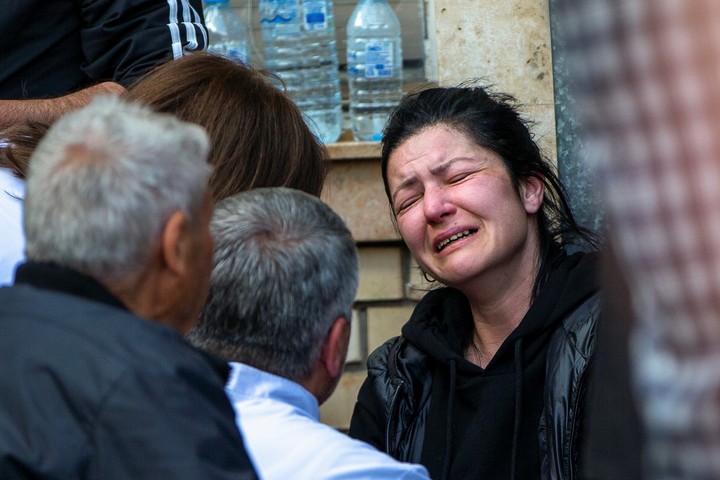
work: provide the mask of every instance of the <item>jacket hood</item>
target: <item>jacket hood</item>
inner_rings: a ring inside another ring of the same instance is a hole
[[[487,367],[490,370],[513,368],[513,345],[521,338],[523,347],[523,358],[537,353],[535,345],[550,333],[573,311],[589,297],[599,290],[598,265],[598,254],[579,252],[571,255],[561,254],[552,261],[550,272],[525,316],[518,326],[505,341]],[[426,293],[401,331],[407,340],[440,364],[447,365],[452,360],[457,364],[458,372],[469,371],[477,372],[477,367],[464,360],[463,350],[473,332],[473,322],[469,303],[464,295],[454,288],[444,287]]]

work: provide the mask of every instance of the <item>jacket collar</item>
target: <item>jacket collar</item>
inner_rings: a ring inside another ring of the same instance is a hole
[[[41,289],[51,290],[80,297],[109,305],[127,311],[129,310],[122,302],[97,281],[91,277],[69,268],[50,263],[29,261],[16,268],[15,284],[26,284]]]
[[[15,283],[28,285],[36,288],[54,291],[80,297],[97,302],[132,313],[122,302],[97,281],[91,277],[66,267],[51,263],[28,261],[17,268],[15,276]],[[221,377],[224,383],[228,378],[231,369],[225,362],[205,352],[198,350],[211,364]]]

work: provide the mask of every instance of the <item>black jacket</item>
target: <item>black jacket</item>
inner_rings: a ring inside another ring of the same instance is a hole
[[[202,50],[207,44],[207,33],[203,24],[201,0],[3,0],[0,20],[0,99],[16,99],[54,97],[106,80],[116,81],[126,87],[146,71],[160,62],[182,56],[184,50]]]
[[[512,478],[574,479],[577,474],[577,458],[589,368],[594,348],[594,332],[599,312],[600,297],[596,276],[597,256],[588,254],[576,254],[569,257],[562,256],[555,262],[551,273],[522,322],[504,343],[484,371],[463,359],[464,339],[473,325],[466,298],[454,289],[444,288],[429,292],[417,306],[401,337],[392,339],[372,353],[368,361],[368,376],[360,391],[350,427],[350,435],[368,442],[400,460],[426,464],[433,478]]]
[[[15,287],[0,288],[0,461],[0,479],[188,479],[256,479],[235,423],[233,410],[223,390],[228,371],[226,364],[213,359],[194,348],[173,329],[133,316],[121,303],[94,280],[69,270],[47,265],[25,264],[17,270]]]

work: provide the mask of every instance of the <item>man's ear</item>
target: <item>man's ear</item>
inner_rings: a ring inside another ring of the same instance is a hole
[[[531,176],[522,180],[521,179],[520,191],[525,210],[529,214],[537,213],[542,205],[544,197],[544,185],[540,178]]]
[[[189,230],[189,226],[188,219],[185,213],[181,211],[177,211],[170,216],[162,231],[160,244],[161,246],[160,258],[164,267],[173,273],[178,274],[182,274],[186,273],[188,267],[187,260],[187,252],[185,252],[186,237]]]
[[[348,348],[350,333],[350,322],[344,317],[338,317],[333,324],[326,337],[321,352],[321,361],[331,378],[337,377],[341,375],[345,362]]]

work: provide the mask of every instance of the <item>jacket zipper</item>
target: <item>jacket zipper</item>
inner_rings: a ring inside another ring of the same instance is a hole
[[[581,393],[587,377],[589,369],[589,365],[588,365],[578,383],[578,393],[573,404],[575,415],[574,415],[570,431],[569,450],[568,454],[567,475],[567,480],[574,480],[572,460],[572,451],[575,440],[579,411],[578,409],[580,401]]]
[[[400,395],[400,391],[404,388],[405,382],[401,379],[399,379],[399,382],[395,391],[391,402],[386,432],[386,450],[388,454],[396,458],[395,453],[391,448],[391,432],[393,429],[393,420],[397,420],[397,416],[395,411],[397,407],[398,399]]]

